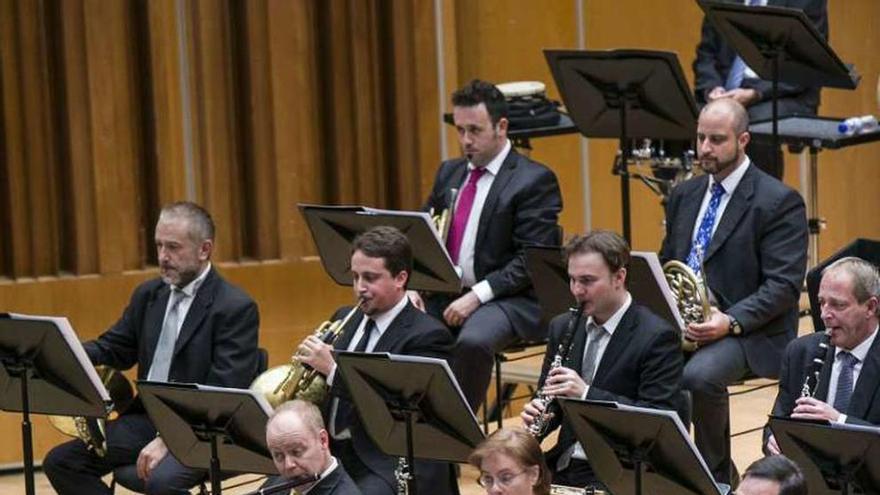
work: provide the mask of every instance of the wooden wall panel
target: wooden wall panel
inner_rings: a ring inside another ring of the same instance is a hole
[[[280,240],[280,251],[283,258],[289,259],[314,253],[313,241],[297,208],[297,202],[320,203],[323,198],[321,186],[323,151],[320,145],[320,117],[318,109],[319,90],[316,58],[322,55],[316,53],[316,16],[314,3],[305,1],[270,0],[268,22],[269,52],[271,71],[271,86],[273,107],[274,163],[277,176],[277,224]]]

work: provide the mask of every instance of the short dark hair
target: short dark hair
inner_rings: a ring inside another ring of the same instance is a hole
[[[566,261],[575,255],[594,253],[600,254],[610,271],[614,273],[628,265],[630,258],[630,246],[624,238],[615,232],[606,230],[595,230],[586,234],[576,236],[569,240],[564,249]]]
[[[507,102],[502,92],[492,83],[477,79],[474,79],[462,87],[455,91],[452,95],[452,102],[454,107],[474,107],[481,103],[485,104],[488,113],[492,124],[497,125],[501,118],[508,118],[508,107]]]
[[[360,251],[367,256],[374,258],[382,258],[386,267],[392,276],[396,276],[402,271],[406,271],[408,278],[411,274],[413,265],[412,250],[407,237],[396,228],[389,226],[377,226],[356,236],[352,245],[352,255],[356,251]]]
[[[208,211],[194,202],[184,201],[180,201],[164,205],[160,212],[159,221],[160,222],[171,217],[176,218],[185,218],[189,223],[189,232],[194,241],[199,242],[207,240],[213,240],[215,235],[215,226],[212,217]]]
[[[779,495],[807,495],[808,491],[805,479],[800,469],[793,461],[782,455],[772,455],[758,460],[751,464],[744,473],[743,480],[750,477],[778,482],[780,486]]]

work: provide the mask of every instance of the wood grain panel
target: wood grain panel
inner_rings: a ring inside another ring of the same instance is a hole
[[[243,253],[243,241],[239,227],[241,220],[241,196],[239,187],[241,176],[241,150],[236,122],[235,96],[236,92],[232,43],[231,22],[228,2],[215,0],[187,4],[192,10],[193,54],[194,137],[198,154],[197,170],[198,198],[211,212],[217,222],[217,258],[221,260],[237,260]]]
[[[142,188],[144,181],[142,131],[139,116],[143,110],[138,99],[140,92],[133,66],[144,61],[135,59],[134,40],[131,36],[133,19],[131,5],[127,2],[105,2],[98,0],[84,0],[83,17],[85,24],[85,45],[87,53],[90,114],[91,141],[96,195],[96,221],[101,227],[98,231],[98,256],[100,273],[111,273],[140,268],[146,264],[144,247],[151,233],[143,223],[144,209]]]
[[[277,182],[277,224],[282,258],[290,260],[298,256],[314,254],[314,246],[306,226],[296,206],[298,202],[320,203],[323,199],[321,184],[323,151],[320,145],[321,116],[318,110],[319,88],[317,76],[316,27],[315,4],[305,1],[269,0],[268,28],[272,99],[274,108],[272,126]]]

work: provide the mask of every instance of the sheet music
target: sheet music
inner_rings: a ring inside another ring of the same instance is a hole
[[[437,230],[433,220],[429,213],[421,211],[401,210],[394,210],[380,209],[368,207],[363,207],[362,214],[375,214],[392,215],[409,217],[422,218],[434,234],[442,248],[443,253],[445,254],[450,264],[454,265],[457,274],[460,278],[462,274],[460,267],[453,264],[441,235]]]
[[[689,448],[699,461],[704,472],[711,473],[702,456],[699,452],[690,436],[689,432],[684,426],[677,412],[672,410],[655,409],[631,405],[610,401],[604,401],[586,400],[585,402],[604,405],[616,408],[620,410],[640,413],[648,415],[667,417],[673,422],[680,435],[685,439]],[[715,483],[719,488],[719,493],[725,493],[723,489],[727,485]]]
[[[268,417],[275,411],[265,398],[264,396],[254,391],[249,389],[230,388],[200,384],[195,384],[198,390],[210,392],[220,392],[245,395],[251,396],[266,414]]]
[[[662,307],[656,307],[649,301],[642,302],[637,300],[640,304],[647,306],[664,319],[673,319],[670,323],[674,324],[679,329],[685,329],[685,324],[678,309],[678,306],[667,281],[658,257],[656,253],[652,252],[632,251],[630,257],[639,259],[646,263],[656,284],[656,288],[647,288],[661,291],[659,295],[665,303]]]
[[[95,390],[97,390],[102,400],[106,403],[111,401],[109,394],[103,384],[95,369],[94,365],[89,358],[78,337],[66,317],[58,317],[38,315],[31,315],[12,313],[8,313],[9,318],[17,320],[31,320],[51,322],[60,333],[82,368],[86,373]]]

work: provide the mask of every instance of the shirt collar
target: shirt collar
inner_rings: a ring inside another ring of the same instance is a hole
[[[172,285],[170,287],[172,290],[175,289],[179,290],[184,293],[187,297],[193,297],[203,283],[206,278],[212,267],[211,263],[209,262],[203,271],[192,281],[184,287],[182,288]]]
[[[484,167],[486,171],[496,177],[504,161],[512,148],[510,140],[506,138],[505,144],[501,151]],[[475,168],[473,164],[469,162],[468,167],[469,172]]]
[[[724,179],[720,182],[724,189],[726,195],[731,196],[738,185],[741,181],[751,163],[749,156],[744,156],[743,162],[738,166]],[[714,176],[710,176],[709,191],[716,181]]]
[[[329,465],[319,476],[319,480],[304,489],[298,489],[298,492],[304,495],[308,494],[314,486],[315,486],[319,483],[337,468],[338,462],[335,457],[331,456]]]
[[[866,339],[851,350],[849,352],[857,358],[860,363],[864,362],[871,347],[877,335],[878,327],[876,327]],[[835,360],[840,353],[845,351],[845,349],[837,348],[835,350]]]
[[[632,298],[628,290],[626,293],[624,302],[618,310],[604,323],[600,325],[611,337],[628,309],[632,303]],[[588,329],[591,324],[599,326],[599,324],[595,322],[592,316],[590,316],[587,321]]]
[[[371,317],[374,321],[379,335],[382,335],[384,332],[405,307],[409,300],[408,296],[404,292],[404,294],[395,306],[385,312]]]

